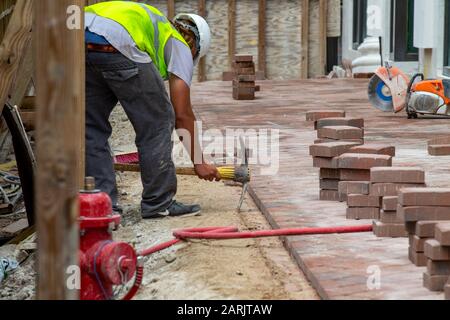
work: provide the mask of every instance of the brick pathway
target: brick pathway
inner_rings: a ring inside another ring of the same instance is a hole
[[[366,142],[394,143],[397,148],[397,156],[394,160],[394,165],[422,166],[427,172],[427,183],[432,186],[450,187],[450,157],[430,157],[427,151],[427,140],[445,134],[450,135],[450,119],[407,120],[405,115],[384,114],[369,106],[367,99],[367,80],[310,80],[303,81],[262,82],[262,92],[257,94],[258,99],[253,101],[234,101],[231,97],[231,84],[224,82],[208,82],[194,86],[193,101],[197,115],[205,122],[208,128],[275,128],[281,130],[280,163],[280,173],[276,176],[260,176],[256,169],[251,187],[251,194],[274,228],[336,226],[370,224],[371,221],[349,221],[345,219],[345,204],[318,201],[319,189],[318,171],[312,168],[312,161],[307,149],[317,136],[311,125],[304,120],[306,111],[317,109],[343,109],[352,117],[364,117],[366,121]],[[359,234],[292,237],[286,239],[286,246],[323,299],[443,299],[443,294],[433,293],[422,287],[422,275],[426,268],[416,268],[408,259],[408,239],[380,239],[369,233]],[[378,266],[381,271],[381,290],[367,290],[367,269],[371,266]]]

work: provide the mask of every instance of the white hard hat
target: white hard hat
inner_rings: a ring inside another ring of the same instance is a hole
[[[198,37],[197,44],[199,47],[199,53],[195,59],[193,64],[197,64],[200,58],[204,57],[208,52],[210,47],[211,41],[211,32],[210,28],[208,24],[204,18],[200,16],[195,14],[190,14],[182,13],[177,15],[174,19],[178,24],[182,20],[187,20],[195,24],[197,30],[193,30],[194,34]]]

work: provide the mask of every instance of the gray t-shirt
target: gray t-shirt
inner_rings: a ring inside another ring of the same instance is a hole
[[[152,60],[146,52],[140,50],[126,29],[121,25],[113,20],[96,15],[92,13],[85,13],[85,26],[92,32],[102,36],[121,53],[129,59],[138,63],[152,63]],[[168,72],[180,78],[190,87],[192,83],[194,68],[193,58],[191,52],[187,46],[176,38],[170,38],[165,47],[165,61],[168,68]]]

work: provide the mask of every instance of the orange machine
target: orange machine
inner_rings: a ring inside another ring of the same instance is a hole
[[[437,115],[450,117],[450,80],[425,80],[424,74],[417,74],[411,79],[399,69],[391,66],[387,62],[385,66],[378,68],[375,74],[370,81],[368,91],[369,99],[373,106],[385,112],[393,112],[397,113],[405,109],[409,118],[416,118],[420,115]]]

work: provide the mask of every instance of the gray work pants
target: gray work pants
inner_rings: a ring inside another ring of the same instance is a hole
[[[119,100],[134,128],[137,136],[135,142],[139,152],[143,187],[143,192],[141,206],[142,216],[147,217],[165,210],[171,205],[177,190],[177,184],[175,168],[172,158],[172,152],[173,146],[172,137],[175,121],[175,115],[162,78],[153,63],[147,64],[135,63],[119,53],[107,53],[87,52],[86,57],[86,175],[96,177],[97,187],[111,196],[113,205],[117,205],[118,197],[113,161],[108,141],[113,131],[108,119]]]

